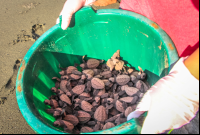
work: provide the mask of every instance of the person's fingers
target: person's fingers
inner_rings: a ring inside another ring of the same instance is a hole
[[[151,103],[151,94],[152,90],[151,89],[147,91],[144,95],[142,99],[139,103],[136,108],[137,111],[141,111],[144,112],[149,110]]]
[[[57,18],[56,23],[57,24],[61,21],[59,20],[61,19]]]
[[[94,3],[96,0],[86,0],[85,5],[86,7],[86,5],[90,5]]]
[[[61,11],[60,15],[62,15],[62,22],[61,27],[63,30],[67,29],[68,25],[69,26],[72,16],[78,9],[79,8],[81,8],[81,4],[79,5],[74,5],[72,1],[70,0],[68,0],[65,4],[62,11]],[[75,6],[80,6],[78,7],[73,7]]]
[[[148,113],[145,119],[142,127],[141,134],[157,134],[165,132],[165,131],[178,128],[188,123],[189,121],[184,120],[183,118],[172,109],[171,110],[170,106],[159,106],[155,105],[157,106],[152,107]]]
[[[62,22],[61,27],[63,30],[67,29],[67,28],[69,25],[73,14],[77,11],[82,7],[86,5],[92,4],[95,0],[67,0],[65,3],[63,8],[60,14],[61,16],[62,14]],[[57,19],[57,23],[59,23],[59,19]]]
[[[139,116],[145,112],[146,111],[134,111],[130,113],[127,117],[127,121],[128,121],[134,118],[138,118]]]
[[[61,27],[63,30],[67,29],[68,25],[69,26],[71,19],[72,15],[79,9],[83,6],[85,1],[83,0],[67,0],[65,3],[61,12],[60,15],[62,15],[62,22]],[[59,23],[59,19],[57,19],[57,23]]]
[[[138,118],[140,115],[149,110],[151,103],[151,91],[153,90],[150,90],[146,92],[142,99],[137,106],[135,111],[134,111],[128,115],[127,120],[127,121],[133,118]]]
[[[157,118],[160,116],[156,117],[154,116],[157,114],[153,114],[149,112],[148,112],[147,116],[144,121],[141,132],[141,134],[157,134],[158,132],[158,127],[159,129],[158,125],[159,121]]]
[[[63,30],[67,29],[67,28],[70,24],[71,19],[73,14],[62,14],[62,22],[61,27]]]
[[[165,132],[165,131],[170,129],[170,128],[172,129],[171,125],[172,125],[174,112],[171,112],[166,109],[161,108],[153,107],[155,108],[151,108],[151,109],[148,113],[146,118],[145,119],[142,127],[141,134],[157,134]]]

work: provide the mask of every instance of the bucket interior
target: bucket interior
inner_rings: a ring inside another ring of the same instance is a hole
[[[162,77],[169,73],[169,66],[178,59],[176,51],[169,49],[168,44],[173,44],[169,37],[165,33],[164,36],[160,33],[161,29],[157,25],[157,29],[152,25],[153,21],[144,21],[145,17],[131,12],[131,17],[128,11],[114,10],[101,10],[96,13],[90,8],[84,8],[75,14],[74,19],[67,30],[63,31],[58,25],[54,26],[50,31],[48,31],[36,41],[30,54],[25,57],[27,63],[23,74],[23,78],[22,82],[25,101],[28,107],[34,115],[35,117],[39,118],[41,122],[56,130],[63,131],[63,129],[54,127],[53,123],[56,119],[51,114],[47,114],[45,110],[50,107],[44,104],[44,100],[54,94],[50,89],[55,86],[56,81],[51,79],[53,77],[60,77],[58,72],[62,70],[58,66],[65,67],[73,65],[76,63],[79,64],[82,62],[82,56],[87,54],[87,58],[94,58],[107,61],[117,50],[120,50],[120,55],[124,61],[129,63],[129,66],[134,67],[137,71],[139,65],[147,74],[147,80],[150,85],[154,84]],[[127,133],[135,133],[134,129],[130,129],[123,133]],[[122,133],[119,129],[118,133]]]

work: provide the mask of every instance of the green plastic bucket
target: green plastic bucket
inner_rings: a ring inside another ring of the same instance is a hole
[[[51,108],[42,102],[54,93],[50,92],[50,88],[55,86],[55,81],[50,78],[55,77],[61,77],[58,73],[60,71],[59,64],[63,67],[67,67],[76,63],[80,64],[82,55],[86,55],[90,58],[94,58],[106,60],[110,58],[119,48],[120,50],[120,54],[123,58],[123,60],[128,61],[132,67],[136,67],[140,66],[148,75],[148,82],[151,86],[162,77],[168,74],[170,69],[170,65],[178,60],[178,55],[174,44],[168,35],[155,23],[143,16],[133,12],[116,9],[102,9],[95,12],[89,7],[85,7],[76,12],[72,20],[69,28],[65,31],[61,29],[59,24],[55,25],[46,32],[34,43],[25,56],[18,72],[16,83],[16,94],[18,105],[23,116],[27,122],[36,133],[42,133],[59,134],[64,133],[62,128],[56,128],[52,125],[55,119],[52,115],[46,113],[44,109]],[[136,134],[140,133],[141,128],[136,124],[136,120],[132,118],[132,120],[107,130],[90,133],[93,134],[97,133],[101,134],[105,133]]]

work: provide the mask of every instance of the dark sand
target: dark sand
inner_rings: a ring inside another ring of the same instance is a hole
[[[40,35],[49,29],[56,24],[56,20],[60,13],[66,0],[0,0],[0,35],[1,40],[0,45],[1,49],[0,50],[0,133],[7,134],[31,134],[35,133],[27,123],[23,117],[19,109],[16,99],[15,84],[16,76],[18,71],[19,63],[15,65],[16,61],[22,59],[25,55],[34,42],[34,38],[38,39],[34,34]],[[117,4],[113,4],[105,8],[119,8],[119,3]],[[31,32],[33,25],[38,27],[33,35]]]
[[[20,111],[16,100],[15,85],[16,75],[17,75],[20,59],[23,59],[26,53],[33,44],[38,37],[37,35],[40,35],[46,31],[53,26],[54,26],[65,1],[66,0],[0,0],[0,6],[1,4],[0,13],[0,40],[1,38],[0,47],[1,47],[0,52],[0,133],[7,134],[31,134],[35,133],[27,123],[23,117]],[[174,133],[199,133],[199,114],[191,123],[178,130],[175,130]],[[119,3],[113,4],[104,8],[119,8]],[[37,26],[36,30],[32,35],[31,31],[33,26]],[[95,6],[94,9],[98,9]]]
[[[42,28],[38,29],[36,33],[41,35],[41,33],[46,31],[50,28],[55,25],[56,20],[64,4],[65,0],[16,0],[18,1],[12,0],[0,0],[0,6],[1,4],[0,13],[0,40],[1,38],[0,47],[1,47],[0,52],[0,113],[0,133],[7,134],[28,134],[35,133],[27,123],[23,117],[20,111],[16,100],[15,85],[15,81],[18,69],[17,68],[13,69],[14,66],[17,59],[23,59],[26,53],[35,41],[25,35],[32,36],[31,31],[32,26],[39,24],[45,24],[42,32]],[[24,42],[12,42],[16,39],[23,41]]]

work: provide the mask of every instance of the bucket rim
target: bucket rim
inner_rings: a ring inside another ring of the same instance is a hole
[[[29,61],[32,55],[39,46],[45,39],[47,37],[52,33],[59,29],[61,29],[60,24],[56,24],[47,31],[33,44],[24,57],[22,61],[17,75],[16,84],[16,97],[19,108],[24,118],[29,125],[36,133],[43,134],[67,134],[67,133],[54,129],[42,122],[38,117],[34,115],[26,101],[26,94],[24,91],[23,82],[24,76],[24,72]],[[177,61],[179,58],[176,48],[172,40],[162,28],[157,24],[146,17],[137,13],[125,10],[117,9],[99,9],[101,10],[97,10],[96,14],[98,15],[111,14],[127,16],[135,18],[140,21],[145,23],[153,29],[154,29],[159,33],[161,38],[162,38],[164,43],[167,45],[166,48],[168,50],[167,54],[169,59],[169,65]],[[115,134],[127,131],[128,130],[134,129],[136,125],[132,124],[137,122],[133,119],[114,127],[113,128],[101,131],[94,132],[88,133],[91,134],[98,134],[102,133],[105,134],[110,133]],[[92,10],[91,6],[86,6],[79,10],[78,12],[83,12],[86,10]],[[141,127],[136,127],[138,134],[141,129]]]

